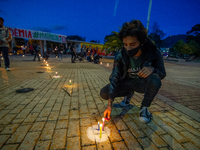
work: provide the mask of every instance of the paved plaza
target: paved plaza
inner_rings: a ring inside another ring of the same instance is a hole
[[[115,99],[111,116],[111,121],[105,123],[105,130],[102,134],[102,138],[99,138],[99,134],[96,130],[97,123],[102,121],[103,113],[107,105],[107,101],[102,99],[99,94],[102,87],[109,83],[109,78],[112,68],[113,59],[102,59],[103,65],[95,64],[85,61],[74,63],[70,63],[70,57],[65,56],[61,62],[52,55],[48,61],[50,71],[43,60],[39,61],[32,61],[33,57],[29,55],[24,57],[20,55],[16,56],[10,56],[11,69],[10,73],[4,69],[4,63],[1,59],[2,65],[0,69],[0,149],[5,150],[28,150],[61,149],[76,150],[80,149],[85,150],[110,150],[114,149],[119,150],[124,150],[128,149],[132,150],[137,149],[166,150],[170,149],[179,150],[183,149],[192,150],[196,150],[200,149],[200,84],[199,69],[200,63],[186,62],[177,62],[165,61],[167,76],[162,82],[162,86],[149,109],[152,113],[152,121],[148,124],[144,124],[139,121],[139,108],[144,95],[136,92],[129,107],[120,107],[119,103],[123,100],[123,96]],[[17,93],[16,90],[24,88],[32,88],[35,90],[25,93]],[[71,79],[71,85],[68,83]],[[60,76],[60,78],[55,77]]]

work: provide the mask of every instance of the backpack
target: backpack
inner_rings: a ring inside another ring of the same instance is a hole
[[[39,50],[39,46],[37,46],[36,49],[37,52]]]

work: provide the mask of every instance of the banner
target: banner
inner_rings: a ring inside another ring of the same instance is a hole
[[[36,40],[43,40],[57,42],[62,43],[66,43],[66,36],[62,35],[55,34],[46,32],[38,31],[23,29],[13,28],[9,28],[8,26],[8,28],[10,31],[12,35],[12,37],[21,38],[26,38]]]

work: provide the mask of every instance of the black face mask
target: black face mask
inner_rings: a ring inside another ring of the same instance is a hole
[[[125,50],[130,58],[131,57],[132,57],[136,55],[141,48],[141,45],[139,45],[139,46],[135,48],[130,50],[126,50],[125,48]]]

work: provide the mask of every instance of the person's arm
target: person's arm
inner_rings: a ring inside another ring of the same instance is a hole
[[[157,73],[160,77],[162,79],[164,79],[166,75],[166,73],[164,65],[163,56],[162,56],[160,51],[158,50],[157,49],[155,56],[156,54],[156,56],[155,62],[152,63],[152,65],[154,68],[154,69],[153,73]]]
[[[119,78],[122,77],[122,68],[123,70],[122,64],[123,66],[121,59],[122,61],[121,56],[121,52],[116,58],[113,65],[113,70],[111,75],[110,76],[109,81],[110,79],[109,92],[109,98],[107,107],[105,111],[104,112],[104,118],[108,118],[109,121],[111,113],[112,109],[112,106],[116,93],[118,86]]]
[[[166,75],[165,69],[164,65],[163,58],[159,50],[158,49],[155,53],[155,58],[150,62],[148,61],[143,64],[143,68],[138,72],[138,75],[143,78],[146,78],[153,73],[157,73],[162,80]]]
[[[9,29],[8,30],[6,33],[6,36],[3,38],[1,40],[2,43],[8,43],[12,40],[12,36]]]
[[[75,46],[74,48],[73,46],[73,50],[76,55],[76,53]]]

